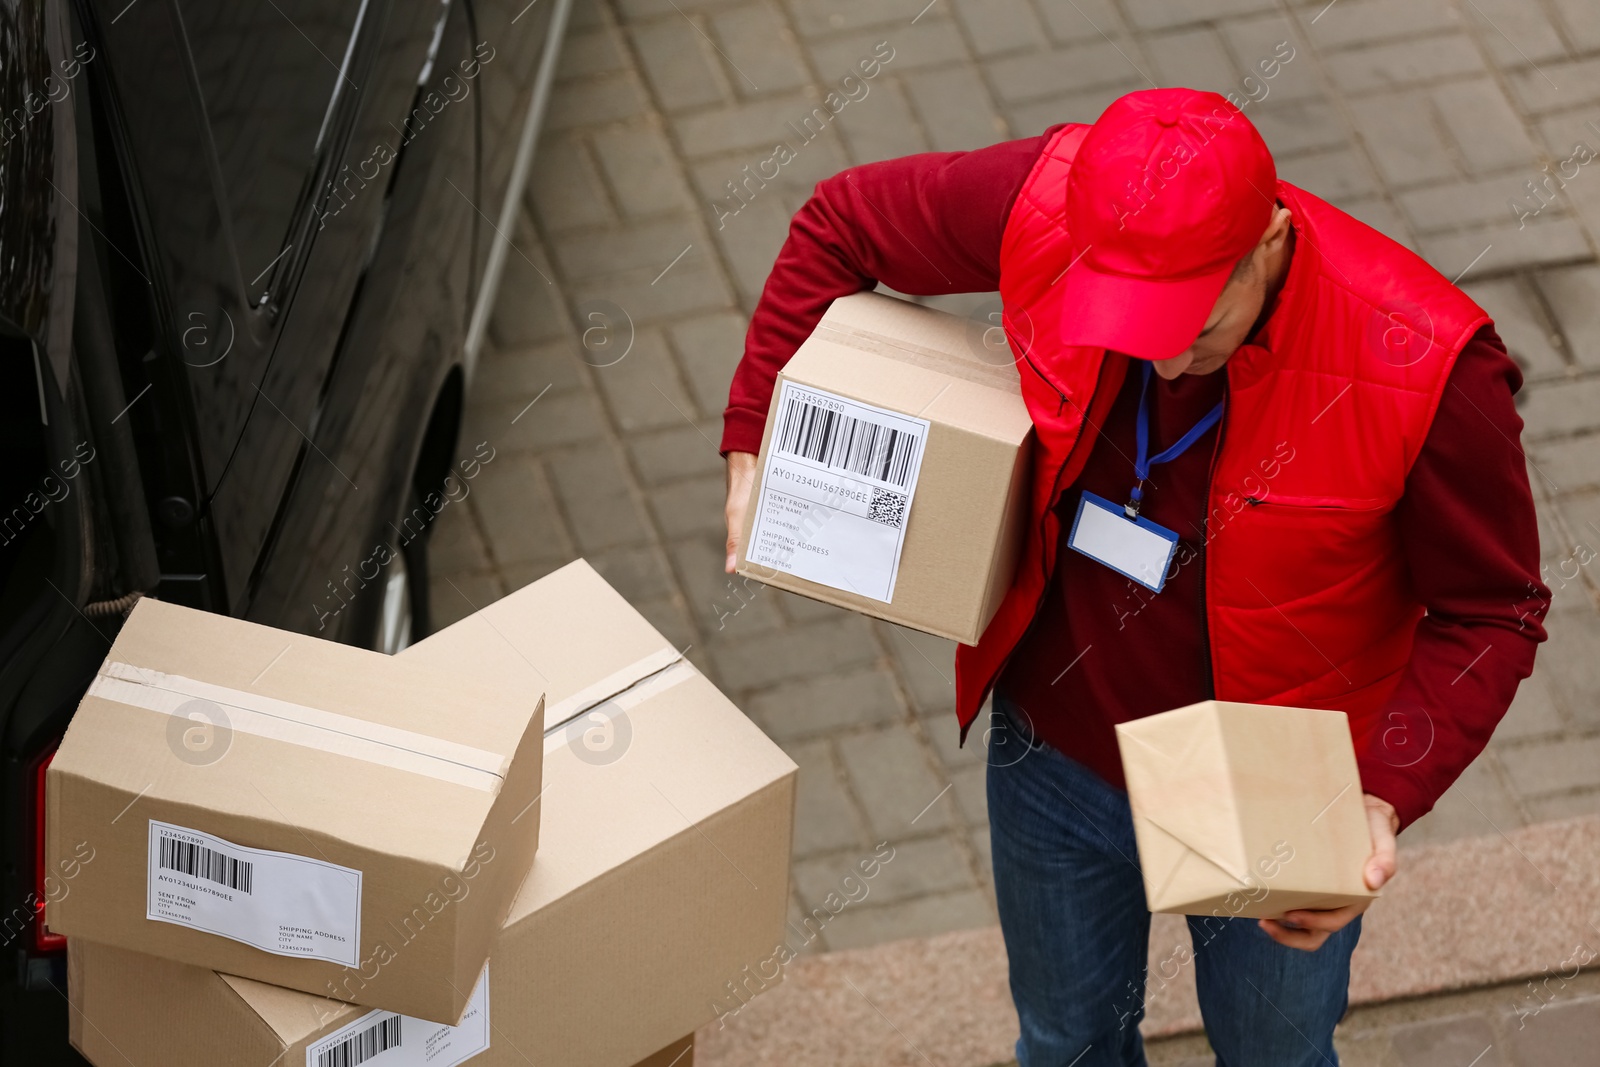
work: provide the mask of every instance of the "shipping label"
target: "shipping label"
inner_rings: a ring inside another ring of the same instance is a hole
[[[746,557],[749,563],[792,574],[822,585],[891,603],[908,520],[929,429],[928,421],[783,380],[775,405],[776,415]]]
[[[369,1064],[373,1067],[454,1067],[490,1048],[489,991],[489,968],[486,964],[460,1023],[452,1027],[380,1010],[369,1012],[361,1018],[307,1047],[305,1067],[356,1067]]]
[[[149,824],[147,919],[186,926],[232,939],[271,953],[357,966],[359,961],[362,872],[317,858],[241,846],[199,831],[151,820]]]

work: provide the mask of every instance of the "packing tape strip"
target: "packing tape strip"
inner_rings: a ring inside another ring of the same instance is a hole
[[[467,745],[245,691],[115,661],[106,662],[88,689],[90,696],[172,716],[189,718],[194,701],[207,701],[224,709],[225,728],[405,771],[491,793],[499,790],[507,757]]]
[[[545,718],[545,732],[547,736],[584,711],[605,701],[645,678],[680,660],[682,655],[670,647],[664,647],[646,655],[629,665],[581,689],[568,697],[547,706]]]
[[[612,722],[617,716],[673,687],[700,674],[691,663],[674,653],[673,660],[669,665],[650,674],[619,692],[575,712],[562,723],[546,732],[543,751],[548,754],[556,749],[575,743],[583,732],[578,728],[592,729],[597,727],[585,725],[588,712],[599,712]]]

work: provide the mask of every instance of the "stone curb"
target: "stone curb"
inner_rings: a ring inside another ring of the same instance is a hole
[[[1403,851],[1400,875],[1370,912],[1352,966],[1351,1003],[1361,1005],[1545,976],[1571,975],[1574,960],[1600,961],[1600,817],[1590,816]],[[700,1030],[696,1058],[701,1067],[929,1067],[982,1067],[1011,1061],[1016,1022],[1007,990],[1005,952],[997,926],[796,959],[781,984],[725,1021]],[[1188,944],[1181,917],[1157,915],[1151,938],[1151,984],[1144,1033],[1151,1039],[1199,1030],[1191,967],[1173,949]]]

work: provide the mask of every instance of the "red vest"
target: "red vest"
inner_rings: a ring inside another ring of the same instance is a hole
[[[1489,316],[1416,254],[1321,200],[1280,180],[1276,196],[1291,211],[1296,239],[1288,276],[1257,344],[1245,344],[1226,363],[1227,402],[1211,464],[1204,554],[1187,565],[1203,567],[1204,617],[1217,699],[1344,710],[1360,745],[1366,740],[1409,658],[1414,629],[1424,610],[1411,591],[1393,513],[1427,433],[1455,358]],[[1072,261],[1062,215],[1071,160],[1088,126],[1067,126],[1050,140],[1016,199],[1004,234],[999,268],[1004,320],[1036,431],[1028,539],[1012,587],[978,645],[957,648],[957,709],[964,737],[1000,670],[1028,627],[1049,584],[1061,531],[1055,505],[1080,472],[1128,369],[1129,358],[1097,349],[1065,346],[1056,339],[1061,287],[1053,285]]]

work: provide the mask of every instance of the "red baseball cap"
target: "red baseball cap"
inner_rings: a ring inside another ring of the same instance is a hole
[[[1065,275],[1061,329],[1064,344],[1107,348],[1145,359],[1168,359],[1183,353],[1201,332],[1237,261],[1259,242],[1271,219],[1277,182],[1273,158],[1255,126],[1220,94],[1176,88],[1131,92],[1112,103],[1084,137],[1068,177],[1064,216],[1075,259]]]

